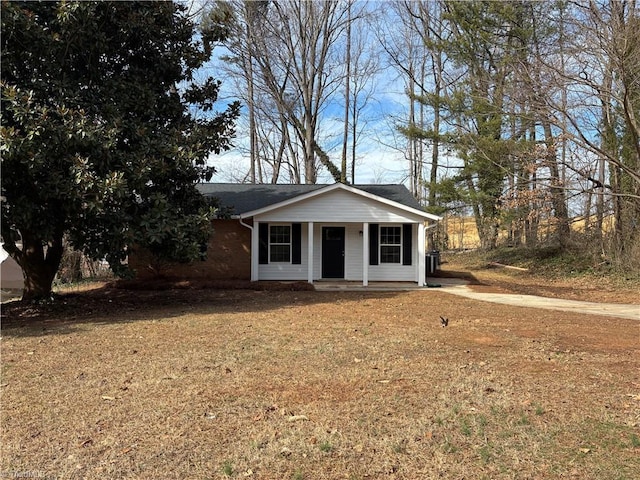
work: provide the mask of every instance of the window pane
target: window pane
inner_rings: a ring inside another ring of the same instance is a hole
[[[401,227],[380,227],[380,241],[381,245],[401,245]]]
[[[325,239],[331,241],[338,240],[342,240],[343,236],[343,229],[341,228],[336,228],[328,227],[324,229],[325,235]]]
[[[290,262],[290,245],[271,245],[270,250],[270,262]]]
[[[401,259],[401,246],[386,246],[382,245],[380,249],[380,263],[400,263]]]
[[[382,226],[380,229],[380,263],[401,263],[401,227],[391,226]]]
[[[282,262],[287,263],[291,261],[291,225],[270,225],[269,236],[270,250],[269,258],[270,262]]]
[[[276,225],[270,227],[270,243],[290,243],[290,226],[280,226]]]

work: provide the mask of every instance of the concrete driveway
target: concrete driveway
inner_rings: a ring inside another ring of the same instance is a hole
[[[517,306],[598,315],[640,320],[640,305],[626,304],[598,303],[582,301],[560,299],[530,295],[499,293],[486,293],[473,290],[465,280],[453,278],[428,278],[428,285],[437,286],[439,291],[476,300]],[[424,287],[418,287],[415,283],[399,282],[372,282],[365,288],[358,282],[338,281],[314,282],[315,290],[324,291],[398,291],[429,290]]]
[[[442,291],[448,293],[476,300],[510,305],[589,314],[608,316],[640,320],[640,305],[624,304],[600,303],[544,297],[531,295],[499,293],[487,293],[475,291],[466,284],[463,280],[442,278],[444,279],[436,279],[438,283],[442,285]]]

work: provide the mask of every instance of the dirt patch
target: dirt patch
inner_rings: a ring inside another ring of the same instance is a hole
[[[147,279],[119,280],[105,284],[105,288],[110,289],[136,290],[151,291],[184,290],[190,289],[201,290],[243,290],[266,291],[311,291],[315,290],[314,286],[310,283],[301,281],[283,282],[256,281],[254,282],[246,280],[222,280],[192,279],[176,277],[160,277],[153,279]]]
[[[333,292],[220,290],[188,288],[158,291],[101,288],[62,294],[52,304],[27,307],[16,302],[2,305],[2,472],[54,478],[132,478],[377,479],[456,478],[527,478],[546,479],[569,478],[593,479],[636,478],[640,475],[640,357],[637,321],[546,311],[477,302],[432,289],[408,292]],[[441,328],[439,315],[449,317],[449,326]]]

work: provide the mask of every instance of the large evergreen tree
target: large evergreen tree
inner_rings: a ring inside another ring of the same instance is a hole
[[[178,261],[194,260],[200,253],[200,245],[208,239],[211,210],[194,186],[199,179],[210,177],[214,169],[206,164],[209,154],[228,148],[239,106],[231,104],[224,112],[213,112],[220,83],[212,78],[195,83],[194,74],[210,57],[213,43],[225,37],[224,27],[198,35],[181,5],[170,2],[2,2],[2,123],[1,132],[2,170],[2,237],[6,250],[21,265],[25,278],[25,301],[50,295],[52,282],[58,269],[66,236],[72,246],[95,258],[106,258],[116,273],[122,273],[128,246],[134,244],[146,247],[155,255]]]
[[[514,67],[510,62],[514,47],[512,5],[488,1],[465,3],[447,2],[445,18],[450,22],[452,33],[445,47],[448,55],[463,73],[450,98],[445,101],[457,119],[457,138],[455,142],[458,153],[464,165],[458,180],[466,191],[467,198],[472,205],[482,248],[495,248],[497,239],[500,212],[498,203],[502,192],[507,171],[505,162],[508,155],[508,144],[505,140],[504,131],[505,118],[504,113],[505,90]]]

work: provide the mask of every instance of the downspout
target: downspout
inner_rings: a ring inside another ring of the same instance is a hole
[[[424,227],[424,240],[425,252],[424,252],[426,255],[427,239],[427,232],[432,229],[437,228],[438,224],[438,220]],[[426,264],[423,268],[424,272],[424,276],[425,286],[429,286],[428,280],[428,276],[426,272]]]
[[[251,247],[250,252],[251,272],[250,276],[251,281],[255,281],[258,279],[258,275],[257,268],[254,262],[254,255],[257,255],[258,253],[254,251],[254,230],[253,226],[243,222],[243,218],[239,215],[238,220],[241,225],[247,228],[251,231]]]
[[[438,221],[436,221],[432,223],[425,226],[424,232],[425,234],[425,247],[427,244],[426,239],[426,235],[429,230],[433,229],[438,227]]]
[[[428,286],[425,261],[427,261],[426,255],[427,251],[427,232],[432,229],[437,227],[437,221],[428,225],[426,221],[419,225],[419,235],[421,234],[418,239],[418,256],[419,254],[418,263],[417,282],[419,286]]]

